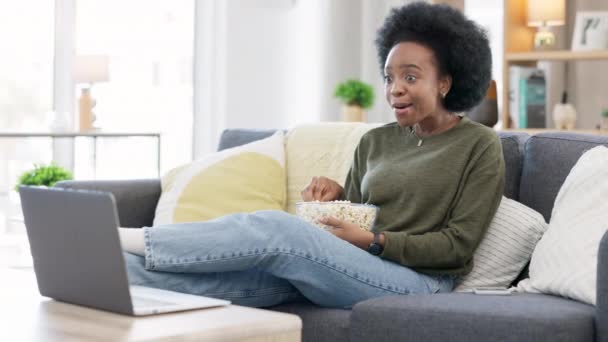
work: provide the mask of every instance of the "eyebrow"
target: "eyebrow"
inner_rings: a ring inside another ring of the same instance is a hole
[[[418,66],[414,64],[401,64],[396,68],[400,69],[411,68],[415,68],[421,71],[423,70]],[[389,71],[393,68],[389,66],[385,68],[385,71]]]

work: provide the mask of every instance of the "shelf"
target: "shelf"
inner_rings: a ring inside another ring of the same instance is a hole
[[[502,129],[498,132],[521,132],[526,133],[530,135],[534,135],[540,133],[556,132],[567,133],[585,134],[604,135],[608,135],[608,130],[588,129],[583,129],[565,130],[546,128],[544,129],[540,128],[535,129]]]
[[[559,50],[553,51],[539,51],[525,52],[507,53],[504,58],[508,62],[524,62],[544,60],[563,61],[588,60],[593,60],[608,59],[608,50],[581,51]]]

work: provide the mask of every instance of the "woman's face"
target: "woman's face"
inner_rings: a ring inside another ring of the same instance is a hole
[[[411,126],[425,119],[446,111],[442,103],[442,94],[448,93],[451,80],[447,77],[440,77],[434,54],[432,50],[422,45],[412,42],[403,42],[394,46],[388,54],[384,70],[385,96],[395,115],[397,121],[401,127]]]

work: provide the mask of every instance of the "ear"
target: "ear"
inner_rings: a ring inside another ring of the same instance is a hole
[[[439,91],[442,98],[444,98],[449,92],[451,88],[452,84],[452,77],[449,75],[444,75],[446,76],[442,76],[439,80]]]

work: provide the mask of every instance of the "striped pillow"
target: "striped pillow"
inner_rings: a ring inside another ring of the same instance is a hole
[[[516,201],[503,197],[501,203],[490,225],[486,234],[474,254],[474,266],[470,273],[458,279],[455,291],[465,291],[472,288],[492,286],[509,287],[530,259],[536,244],[548,227],[542,215],[534,210]]]

